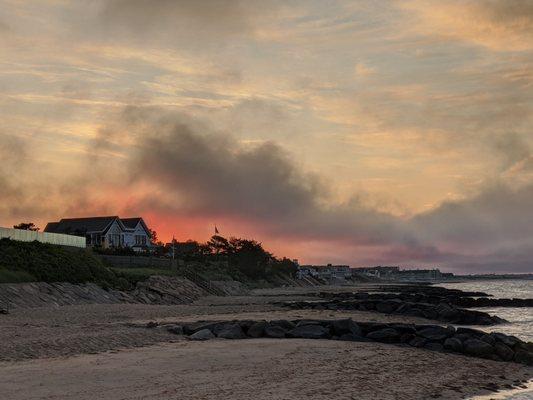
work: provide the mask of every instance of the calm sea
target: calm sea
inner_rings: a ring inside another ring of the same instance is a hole
[[[457,283],[444,283],[437,285],[443,287],[468,291],[481,291],[491,295],[495,298],[533,298],[533,280],[489,280],[485,281],[476,281]],[[509,323],[492,327],[480,328],[487,331],[500,331],[507,334],[513,335],[525,341],[533,341],[533,308],[520,308],[492,307],[490,308],[479,308],[479,310],[487,312],[492,315],[496,315],[510,322]]]

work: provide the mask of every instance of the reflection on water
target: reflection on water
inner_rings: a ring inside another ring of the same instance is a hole
[[[481,291],[491,295],[495,298],[533,298],[533,280],[505,280],[489,281],[478,281],[455,283],[445,283],[437,285],[451,289],[458,289],[466,291]],[[503,324],[496,327],[475,327],[487,331],[500,331],[507,334],[513,335],[525,341],[533,341],[533,308],[521,308],[492,307],[490,308],[479,308],[478,310],[485,311],[492,315],[496,315],[510,322],[509,324]]]

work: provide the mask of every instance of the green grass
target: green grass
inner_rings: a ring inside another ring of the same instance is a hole
[[[85,249],[66,248],[59,246],[37,242],[23,242],[0,239],[0,260],[1,278],[3,282],[40,281],[45,282],[68,282],[75,283],[94,282],[104,287],[115,286],[117,282],[117,277],[110,269],[106,267],[100,259],[89,251]]]

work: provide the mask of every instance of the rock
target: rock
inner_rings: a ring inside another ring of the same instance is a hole
[[[285,329],[286,330],[290,330],[296,327],[295,323],[292,322],[287,320],[274,320],[269,322],[270,325],[276,325],[281,327]]]
[[[445,328],[438,326],[430,326],[432,327],[427,327],[418,331],[417,330],[417,335],[425,338],[431,341],[442,341],[454,334],[455,330],[453,327]]]
[[[410,333],[402,333],[400,337],[400,343],[408,343],[412,341],[412,340],[416,338],[416,337],[414,334]]]
[[[425,317],[423,311],[417,308],[412,308],[406,312],[404,312],[404,314],[415,317]]]
[[[435,309],[435,311],[440,315],[441,319],[450,320],[457,318],[458,314],[458,313],[457,309],[446,303],[440,303]]]
[[[444,349],[443,345],[439,343],[435,342],[429,342],[424,345],[424,348],[429,350],[436,351],[443,351]]]
[[[183,332],[183,327],[180,325],[170,325],[166,327],[166,330],[171,333],[178,335],[183,335],[184,331]]]
[[[500,342],[496,342],[494,346],[496,354],[503,360],[506,361],[510,361],[514,358],[514,353],[512,349],[508,346]]]
[[[459,326],[456,330],[456,333],[459,334],[466,334],[472,337],[478,338],[485,334],[484,332],[475,329],[460,327]]]
[[[425,346],[427,342],[427,339],[419,337],[414,337],[409,343],[410,346],[419,348]]]
[[[479,339],[493,346],[496,344],[496,339],[492,336],[488,334],[485,334]]]
[[[388,343],[394,343],[399,341],[400,335],[398,331],[394,329],[390,328],[387,328],[375,331],[374,331],[367,334],[367,338],[376,341]]]
[[[157,327],[158,325],[158,323],[154,321],[151,321],[146,324],[146,328],[147,328],[151,329]]]
[[[289,331],[287,335],[294,338],[319,339],[326,338],[330,337],[329,330],[320,325],[306,325],[297,327]]]
[[[429,308],[428,309],[422,310],[422,313],[425,318],[435,320],[438,318],[438,313],[434,310],[436,309]]]
[[[460,334],[455,334],[453,337],[459,340],[463,343],[467,340],[477,338],[473,336],[465,333],[458,333]]]
[[[392,313],[396,311],[400,306],[402,301],[398,300],[387,300],[389,301],[384,301],[377,303],[375,307],[378,312],[385,313]]]
[[[453,338],[447,338],[444,342],[444,348],[451,351],[458,352],[462,352],[463,350],[463,345],[462,341],[455,337],[451,337]]]
[[[217,332],[217,337],[227,339],[242,339],[246,337],[240,325],[238,324],[233,324],[229,325],[225,325],[224,328]]]
[[[264,336],[265,332],[265,327],[266,329],[267,324],[264,320],[259,322],[254,323],[256,324],[251,325],[247,332],[248,337],[257,338]]]
[[[341,336],[344,334],[352,334],[358,336],[363,336],[361,328],[350,318],[346,319],[334,320],[332,324],[333,331],[335,335]]]
[[[317,320],[303,319],[296,323],[296,327],[304,326],[309,325],[321,325],[321,322]]]
[[[264,334],[266,337],[275,338],[285,338],[286,334],[287,331],[281,327],[276,325],[267,325],[264,329]]]
[[[184,334],[189,335],[191,335],[201,330],[208,329],[211,331],[215,330],[219,324],[217,323],[208,322],[204,321],[198,321],[200,322],[195,322],[190,324],[184,325],[183,328]]]
[[[515,354],[514,357],[514,361],[520,363],[530,366],[533,366],[533,353],[527,351],[522,349],[518,349]]]
[[[338,340],[345,341],[368,342],[370,341],[366,338],[365,337],[356,335],[351,333],[346,333],[348,334],[344,334],[339,337]]]
[[[496,339],[496,341],[500,342],[511,348],[513,348],[516,344],[521,343],[519,339],[513,336],[509,336],[501,333],[492,333],[489,335]]]
[[[494,353],[494,347],[489,344],[481,340],[477,339],[467,339],[463,344],[464,352],[470,355],[481,357],[486,357]]]
[[[202,341],[211,339],[215,338],[215,335],[208,329],[202,329],[189,336],[189,340]]]

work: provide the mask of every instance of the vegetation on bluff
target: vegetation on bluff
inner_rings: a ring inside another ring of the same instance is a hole
[[[84,249],[72,249],[54,245],[37,242],[23,242],[0,239],[0,282],[24,282],[32,281],[55,282],[69,282],[73,283],[94,282],[104,287],[117,285],[117,278],[115,273],[105,266],[100,259],[89,251]]]
[[[294,277],[297,268],[294,262],[286,258],[277,258],[262,247],[261,243],[254,240],[235,238],[226,239],[215,234],[206,244],[190,241],[178,244],[174,250],[179,267],[175,270],[157,270],[149,268],[110,268],[97,254],[90,250],[70,248],[36,242],[21,242],[4,239],[0,240],[0,283],[41,281],[46,282],[69,282],[74,283],[93,282],[105,287],[124,289],[132,288],[137,282],[147,279],[150,275],[182,275],[185,269],[196,272],[208,280],[236,280],[256,286],[276,282],[281,277]],[[172,249],[160,247],[159,251],[169,256]],[[124,249],[117,249],[116,254],[126,255]],[[107,250],[106,254],[114,253]]]

